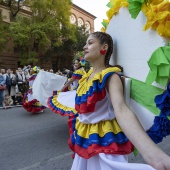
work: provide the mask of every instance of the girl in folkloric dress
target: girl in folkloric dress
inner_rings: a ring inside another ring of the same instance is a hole
[[[75,90],[77,88],[78,84],[78,82],[86,72],[85,72],[84,68],[85,64],[85,60],[81,57],[79,58],[77,58],[74,63],[74,70],[75,70],[72,74],[71,78],[69,79],[68,80],[68,81],[61,90],[62,91]]]
[[[66,115],[70,116],[75,114],[79,115],[71,122],[69,122],[70,133],[70,137],[68,142],[71,149],[75,154],[72,167],[72,170],[117,170],[170,170],[170,157],[167,155],[154,143],[143,129],[134,113],[130,110],[126,104],[123,93],[123,87],[120,74],[117,73],[122,71],[118,68],[109,66],[109,61],[113,48],[113,43],[112,38],[108,34],[101,32],[94,32],[88,38],[86,44],[84,47],[85,56],[85,60],[90,61],[92,65],[92,69],[80,79],[75,98],[71,99],[69,104],[65,103],[57,97],[57,104],[55,108],[56,112],[62,115]],[[139,151],[147,164],[142,164],[128,163],[127,155],[134,151],[134,147]],[[75,104],[75,108],[73,110],[70,103]],[[55,104],[51,100],[49,100],[51,104]],[[73,99],[76,102],[72,102]]]
[[[24,94],[23,101],[23,108],[25,109],[29,112],[35,113],[42,112],[43,112],[43,109],[47,108],[40,103],[40,102],[33,98],[32,86],[37,75],[39,71],[39,69],[36,65],[35,67],[33,67],[31,74],[31,76],[28,81],[29,81],[29,88],[28,92]]]

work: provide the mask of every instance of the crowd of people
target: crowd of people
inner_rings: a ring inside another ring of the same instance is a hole
[[[5,70],[6,69],[1,69],[0,72],[0,108],[5,108],[3,109],[11,108],[14,106],[22,106],[22,100],[24,96],[24,95],[29,89],[29,79],[31,76],[31,72],[33,68],[31,65],[27,65],[29,66],[24,66],[23,68],[19,67],[15,72],[13,70],[9,69]],[[72,71],[67,69],[63,69],[63,71],[58,70],[55,74],[68,77],[68,78],[72,75]],[[44,70],[52,73],[54,73],[53,69],[49,69],[51,70]],[[40,69],[43,70],[45,69]]]
[[[31,66],[26,66],[28,67],[24,67],[23,69],[19,67],[15,72],[15,73],[10,69],[4,70],[6,69],[1,69],[0,74],[0,87],[1,85],[0,94],[0,107],[7,108],[9,108],[15,105],[17,106],[21,106],[22,104],[22,99],[23,95],[28,89],[28,80],[30,76],[30,72]]]

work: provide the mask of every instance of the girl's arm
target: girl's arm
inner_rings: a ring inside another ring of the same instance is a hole
[[[70,78],[68,82],[65,84],[61,90],[62,91],[64,91],[65,87],[66,88],[76,80],[77,79],[71,78]]]
[[[146,133],[141,125],[138,120],[135,114],[130,110],[126,104],[124,99],[122,82],[117,74],[113,74],[109,79],[107,83],[107,88],[109,92],[114,110],[116,118],[119,124],[123,131],[129,139],[134,145],[140,153],[146,162],[158,170],[170,170],[170,157],[167,155],[159,148],[157,146],[150,138]]]

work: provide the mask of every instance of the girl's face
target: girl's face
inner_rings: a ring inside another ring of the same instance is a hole
[[[90,61],[96,60],[97,58],[101,56],[100,51],[102,48],[102,46],[99,41],[94,35],[90,35],[87,40],[86,43],[87,44],[83,47],[84,51],[84,56],[85,60]]]
[[[79,68],[80,66],[80,64],[78,60],[75,60],[74,66],[75,70]]]

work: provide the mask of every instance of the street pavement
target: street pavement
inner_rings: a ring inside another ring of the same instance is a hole
[[[0,170],[70,170],[72,162],[72,153],[68,146],[67,141],[69,136],[67,122],[67,117],[62,117],[52,112],[48,108],[42,113],[36,114],[30,113],[26,111],[21,107],[14,107],[16,108],[6,109],[8,110],[0,109]],[[169,146],[170,137],[168,137],[158,146],[163,150],[170,155],[170,144]],[[135,157],[131,153],[129,157],[129,162],[134,162],[145,163],[141,157],[139,153],[137,157]]]

